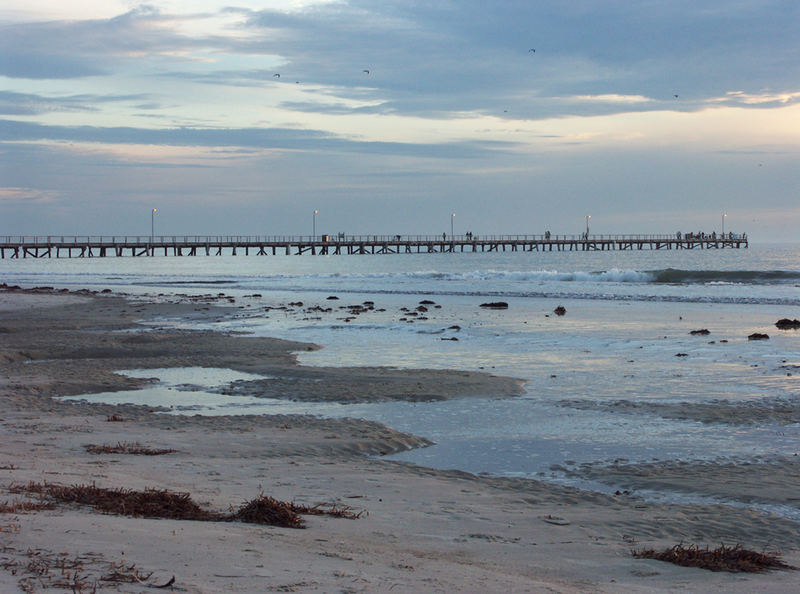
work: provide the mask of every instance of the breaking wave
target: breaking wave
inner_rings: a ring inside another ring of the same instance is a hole
[[[652,270],[619,269],[615,268],[601,271],[576,271],[566,272],[554,270],[519,271],[497,270],[477,270],[465,272],[450,272],[428,271],[372,273],[327,273],[304,275],[277,275],[261,278],[272,280],[287,280],[300,278],[370,280],[394,279],[449,281],[453,282],[466,281],[547,282],[629,283],[696,284],[730,283],[735,284],[777,284],[800,282],[800,271],[782,270],[765,271],[745,270],[685,270],[672,268]]]
[[[778,270],[766,271],[744,270],[684,270],[668,268],[663,270],[652,271],[654,282],[678,284],[732,283],[741,284],[761,284],[788,283],[800,281],[800,271]]]

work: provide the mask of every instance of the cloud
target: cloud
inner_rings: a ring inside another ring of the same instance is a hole
[[[21,93],[0,90],[0,115],[36,115],[57,112],[96,112],[100,110],[98,105],[106,103],[140,101],[148,96],[145,95],[99,95],[85,94],[66,96],[46,96],[28,93]]]
[[[54,190],[46,190],[29,188],[11,187],[0,187],[0,202],[49,203],[53,202],[59,197],[59,192]]]
[[[563,98],[568,101],[593,103],[594,102],[603,103],[626,104],[649,103],[653,101],[653,99],[640,95],[600,94],[602,95],[577,95]]]
[[[789,104],[800,100],[800,92],[793,92],[773,93],[769,92],[755,93],[747,93],[740,91],[729,91],[725,96],[707,99],[708,103],[720,103],[737,104],[751,106],[772,107],[772,106]]]
[[[794,187],[800,69],[797,35],[787,23],[800,22],[800,3],[788,0],[663,0],[511,1],[488,4],[479,0],[428,2],[357,0],[301,5],[285,0],[280,11],[248,0],[243,8],[225,8],[223,0],[136,7],[116,17],[0,22],[0,115],[3,181],[8,187],[58,189],[62,204],[144,201],[157,196],[201,205],[224,204],[230,194],[254,197],[243,213],[263,207],[265,185],[290,219],[296,202],[343,201],[366,213],[379,195],[385,219],[400,222],[411,197],[419,212],[465,204],[484,215],[486,196],[494,196],[492,215],[511,226],[547,207],[567,220],[607,195],[606,212],[649,213],[657,202],[690,214],[699,202],[725,204],[732,200],[789,201],[786,187]],[[211,228],[231,212],[221,208],[206,219]],[[43,214],[30,207],[27,219],[37,226]],[[115,215],[111,207],[97,217],[99,226]],[[532,204],[531,194],[559,198]],[[775,152],[766,156],[746,153],[763,149]],[[128,213],[119,212],[119,225],[124,228]],[[52,216],[55,228],[68,219]]]
[[[120,16],[108,19],[14,23],[0,24],[0,74],[12,78],[37,79],[58,79],[81,78],[111,74],[126,61],[156,56],[166,56],[176,60],[186,60],[193,51],[228,49],[230,42],[224,35],[203,34],[192,36],[179,31],[184,24],[209,18],[204,14],[182,15],[164,15],[155,7],[143,5]]]
[[[247,128],[243,129],[187,128],[156,129],[125,127],[56,126],[0,119],[0,141],[15,142],[50,141],[85,142],[117,144],[222,147],[252,147],[268,149],[325,152],[363,153],[386,155],[452,159],[461,158],[478,158],[487,154],[512,148],[515,143],[494,141],[449,142],[425,144],[415,143],[360,141],[338,137],[322,131],[274,128],[270,129]]]

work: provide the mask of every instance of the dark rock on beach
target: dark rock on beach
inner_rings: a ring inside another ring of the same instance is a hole
[[[710,331],[707,329],[697,329],[699,330],[694,330],[690,331],[690,335],[709,335]]]
[[[800,329],[800,320],[784,318],[777,321],[774,325],[779,329],[785,330],[788,329]]]
[[[759,333],[754,333],[748,336],[748,340],[766,340],[770,338],[767,334]]]
[[[487,302],[482,304],[479,306],[483,308],[496,309],[508,309],[508,303],[504,302]]]
[[[554,313],[559,316],[562,316],[566,314],[566,310],[567,309],[560,305],[554,309]]]

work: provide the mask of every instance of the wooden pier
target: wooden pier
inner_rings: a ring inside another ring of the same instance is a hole
[[[382,235],[262,236],[0,236],[0,259],[122,257],[222,255],[335,255],[479,252],[538,252],[640,250],[674,250],[748,248],[747,234],[727,233],[724,237],[713,234],[667,235],[467,235],[444,236]]]

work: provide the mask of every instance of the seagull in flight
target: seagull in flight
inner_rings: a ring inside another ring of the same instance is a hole
[[[280,74],[278,73],[276,73],[272,76],[275,77],[280,78]]]
[[[370,74],[370,70],[366,69],[364,69],[363,72],[364,73],[369,75]]]
[[[535,48],[532,48],[527,51],[530,53],[534,53],[536,52]]]

